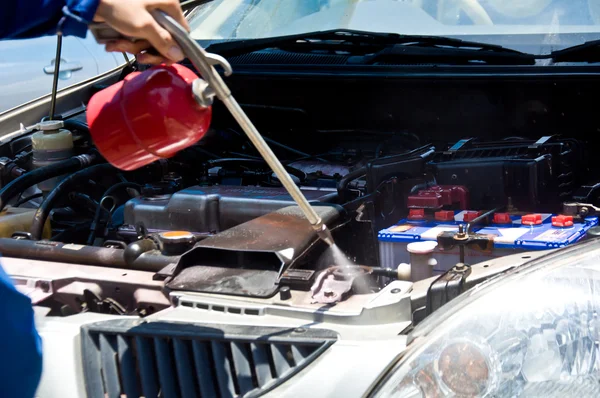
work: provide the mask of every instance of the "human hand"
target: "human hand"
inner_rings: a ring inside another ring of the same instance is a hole
[[[135,55],[140,63],[149,64],[171,63],[180,61],[184,59],[183,53],[169,32],[160,26],[152,16],[151,11],[159,9],[172,17],[189,32],[189,26],[184,17],[178,0],[100,0],[94,19],[97,22],[104,22],[124,35],[141,39],[134,42],[127,40],[116,40],[106,44],[106,51],[113,52],[127,52]],[[155,55],[143,52],[153,46],[162,56]]]

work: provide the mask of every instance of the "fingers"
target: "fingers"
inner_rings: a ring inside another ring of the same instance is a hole
[[[126,52],[132,54],[136,54],[137,61],[143,64],[157,65],[160,64],[165,63],[169,65],[173,63],[173,61],[166,59],[162,56],[144,52],[144,51],[150,49],[151,45],[148,41],[144,40],[133,42],[126,40],[116,40],[106,44],[106,51],[111,52]]]
[[[143,35],[156,50],[166,58],[172,61],[177,62],[184,60],[184,55],[182,51],[169,33],[154,20],[153,20],[145,26]]]
[[[168,14],[189,31],[189,27],[182,11],[178,0],[132,0],[128,1],[116,0],[100,0],[100,4],[96,13],[95,19],[103,19],[115,29],[125,35],[145,39],[134,42],[119,40],[109,43],[106,47],[107,51],[127,52],[138,55],[139,62],[158,63],[167,61],[178,62],[184,60],[184,54],[169,32],[162,28],[149,12],[157,8]],[[150,47],[154,47],[164,59],[153,54],[143,53]]]
[[[111,52],[125,52],[136,55],[138,62],[145,64],[158,64],[165,63],[170,64],[177,61],[177,59],[163,57],[155,54],[145,53],[144,51],[152,47],[151,43],[146,40],[139,40],[134,42],[127,40],[116,40],[106,44],[106,51]],[[181,55],[181,59],[183,59],[183,55]]]
[[[106,51],[111,52],[125,52],[133,54],[141,53],[143,51],[151,47],[150,43],[145,40],[139,40],[134,42],[127,40],[116,40],[106,44]]]
[[[146,53],[141,53],[136,55],[137,60],[140,64],[157,65],[164,63],[168,65],[174,64],[173,63],[173,61],[168,60],[160,56],[158,56]]]

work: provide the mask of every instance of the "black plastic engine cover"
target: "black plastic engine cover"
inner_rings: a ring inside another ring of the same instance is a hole
[[[436,158],[429,164],[439,185],[463,185],[469,187],[471,207],[475,209],[486,209],[509,204],[509,200],[516,208],[526,211],[553,211],[571,196],[576,186],[576,173],[582,160],[581,149],[576,141],[556,139],[555,137],[544,137],[537,141],[520,140],[499,142],[473,143],[463,140],[467,143],[464,147],[456,148],[458,144],[450,150],[436,153]]]
[[[278,289],[278,280],[286,270],[293,269],[306,262],[314,264],[309,259],[317,259],[327,247],[317,236],[315,229],[308,222],[298,206],[289,206],[242,224],[198,242],[193,248],[180,257],[176,267],[167,266],[163,275],[172,274],[173,278],[166,283],[166,288],[171,290],[214,293],[258,297],[271,297]],[[343,212],[341,207],[334,205],[313,206],[318,215],[335,235],[337,231],[337,225]]]
[[[175,230],[183,230],[199,234],[217,233],[277,210],[295,204],[284,188],[229,186],[195,186],[180,191],[170,196],[144,197],[134,198],[126,203],[124,213],[124,220],[125,224],[136,226],[141,224],[151,232]],[[336,190],[303,188],[302,191],[311,203],[327,202],[337,196]]]

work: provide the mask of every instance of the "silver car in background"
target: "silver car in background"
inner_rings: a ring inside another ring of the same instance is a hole
[[[31,39],[9,40],[0,41],[0,113],[45,95],[51,92],[55,60],[56,44],[56,37],[51,36]],[[104,46],[98,45],[91,34],[84,39],[68,36],[63,38],[63,42],[58,89],[64,88],[96,76],[114,68],[124,63],[124,57],[118,53],[108,53],[104,50]]]

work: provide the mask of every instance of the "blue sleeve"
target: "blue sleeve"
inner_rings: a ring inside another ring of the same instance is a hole
[[[85,37],[87,30],[87,25],[92,21],[100,0],[3,0],[0,12],[0,39],[9,39],[30,38],[56,34],[59,29],[65,35]]]
[[[42,360],[41,339],[35,328],[33,308],[29,298],[17,291],[12,282],[4,270],[0,266],[0,317],[1,321],[0,326],[0,397],[33,398],[41,376],[42,368]]]

